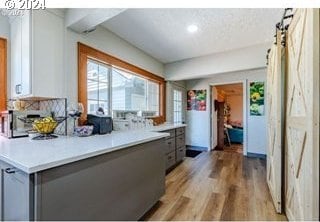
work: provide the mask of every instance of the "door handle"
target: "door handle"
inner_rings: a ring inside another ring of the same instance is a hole
[[[16,171],[16,169],[14,168],[6,168],[5,171],[7,174],[14,174]]]

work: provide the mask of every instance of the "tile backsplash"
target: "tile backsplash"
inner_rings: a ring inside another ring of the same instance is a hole
[[[55,98],[53,99],[42,99],[22,100],[25,104],[24,106],[26,111],[27,110],[43,110],[48,115],[52,115],[55,117],[62,117],[66,118],[67,116],[67,99],[63,98]],[[67,119],[58,125],[54,133],[60,135],[70,135],[73,131],[73,119],[67,118]],[[12,101],[11,101],[9,102],[8,103],[8,109],[13,109]]]
[[[51,99],[47,100],[40,100],[39,103],[39,110],[43,110],[49,113],[53,114],[54,117],[67,117],[67,99]],[[68,120],[66,120],[59,124],[55,130],[55,134],[62,135],[67,135],[68,133]]]

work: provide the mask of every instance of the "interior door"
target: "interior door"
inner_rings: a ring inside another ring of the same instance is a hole
[[[267,103],[268,105],[267,114],[267,181],[268,185],[273,201],[275,208],[278,213],[282,213],[282,171],[283,163],[282,165],[283,142],[283,121],[283,99],[284,95],[283,91],[284,87],[283,83],[282,60],[283,47],[281,45],[281,34],[279,30],[277,33],[277,45],[273,45],[269,54],[268,68],[267,81]]]
[[[217,149],[219,150],[223,150],[224,144],[224,102],[217,102],[217,120],[218,138],[218,142]]]
[[[319,9],[297,9],[292,20],[288,30],[287,45],[287,75],[286,79],[287,85],[286,118],[286,136],[285,147],[286,151],[285,200],[286,213],[289,220],[319,220]]]

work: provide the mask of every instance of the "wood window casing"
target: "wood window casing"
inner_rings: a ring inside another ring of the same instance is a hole
[[[3,38],[0,38],[0,111],[2,111],[6,110],[7,91],[7,40]]]
[[[150,80],[159,84],[159,116],[154,117],[150,117],[157,125],[165,122],[166,110],[166,97],[165,80],[161,77],[147,71],[120,59],[96,49],[79,42],[78,43],[78,101],[83,104],[84,108],[84,114],[80,119],[80,123],[84,123],[86,119],[87,109],[87,60],[90,59],[98,61],[104,63],[113,67],[122,69],[133,73],[145,79]]]

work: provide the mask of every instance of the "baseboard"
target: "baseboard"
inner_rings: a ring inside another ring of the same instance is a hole
[[[247,156],[249,157],[253,157],[258,158],[266,159],[266,155],[264,154],[253,153],[247,152]]]

